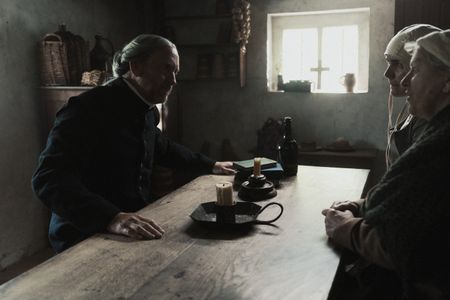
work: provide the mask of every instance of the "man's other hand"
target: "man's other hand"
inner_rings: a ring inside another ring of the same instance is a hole
[[[322,215],[326,216],[325,217],[325,222],[326,232],[329,237],[332,238],[334,237],[334,233],[336,229],[348,220],[354,217],[351,211],[347,210],[346,211],[342,211],[336,210],[332,208],[328,208],[330,209],[326,209],[322,210]]]
[[[127,213],[121,212],[116,215],[109,225],[107,227],[107,231],[111,233],[123,235],[137,239],[156,239],[161,238],[165,231],[157,224],[152,220],[143,217],[135,213]]]
[[[230,161],[226,161],[222,162],[217,162],[214,164],[213,171],[214,174],[221,174],[232,175],[236,173],[235,169],[233,169],[233,163]]]
[[[359,214],[360,206],[359,202],[355,201],[334,201],[330,208],[340,211],[344,211],[348,210],[351,211],[354,216],[358,216]]]

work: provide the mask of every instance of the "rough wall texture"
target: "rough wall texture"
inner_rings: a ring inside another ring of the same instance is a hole
[[[384,47],[393,33],[394,0],[373,1],[367,0],[342,0],[338,1],[316,0],[254,0],[252,4],[252,34],[248,48],[248,82],[246,88],[240,89],[236,80],[179,83],[177,94],[181,113],[180,118],[184,143],[197,151],[205,141],[211,142],[211,155],[218,157],[222,140],[229,137],[236,152],[243,158],[250,157],[248,150],[256,146],[256,132],[268,117],[276,118],[288,115],[293,116],[295,138],[299,141],[314,140],[320,144],[326,144],[343,135],[353,144],[371,146],[381,149],[385,146],[387,84],[382,75],[385,67],[383,56]],[[0,89],[3,93],[0,97],[0,193],[0,264],[0,270],[24,256],[32,253],[45,246],[48,212],[33,195],[30,186],[30,177],[36,165],[37,157],[42,148],[42,124],[38,88],[37,43],[46,33],[55,31],[58,24],[64,22],[69,30],[88,39],[93,47],[93,34],[101,34],[111,39],[117,48],[132,37],[149,27],[148,17],[150,12],[139,8],[151,8],[147,1],[99,0],[0,0]],[[369,92],[365,94],[346,95],[279,93],[268,93],[266,87],[266,13],[297,11],[311,11],[355,7],[371,7]],[[214,13],[215,0],[191,1],[165,0],[168,15],[193,15]],[[193,36],[202,36],[204,31],[192,31]]]
[[[92,48],[95,34],[100,34],[111,39],[117,48],[142,31],[142,19],[138,1],[106,0],[79,0],[75,1],[63,0],[0,0],[0,89],[2,93],[0,97],[0,196],[0,270],[24,256],[32,254],[47,244],[46,232],[48,221],[48,211],[32,194],[30,179],[36,165],[38,155],[43,146],[39,92],[39,76],[37,54],[37,42],[47,33],[56,31],[59,23],[67,24],[67,29],[89,40]]]
[[[236,81],[225,80],[221,81],[181,82],[178,87],[179,101],[182,107],[183,133],[183,142],[192,148],[199,150],[204,141],[211,142],[211,155],[218,157],[222,140],[226,138],[231,139],[233,147],[242,158],[250,157],[248,151],[256,145],[256,132],[268,117],[278,118],[287,115],[293,116],[294,135],[298,141],[315,140],[318,144],[325,145],[341,136],[349,139],[351,143],[359,147],[374,147],[382,150],[385,146],[385,131],[387,120],[387,112],[386,103],[388,95],[388,86],[383,74],[386,65],[383,56],[385,45],[393,35],[394,7],[394,0],[373,1],[365,0],[342,0],[338,1],[316,0],[282,0],[278,1],[258,0],[252,1],[252,32],[248,47],[248,79],[246,88],[240,89]],[[291,93],[269,93],[266,87],[266,59],[267,13],[311,11],[349,8],[370,7],[370,37],[369,92],[362,94],[313,94]],[[214,7],[209,7],[198,2],[198,8],[191,1],[189,9],[174,5],[176,1],[166,1],[168,15],[183,14],[183,10],[192,15],[204,13],[214,13]]]

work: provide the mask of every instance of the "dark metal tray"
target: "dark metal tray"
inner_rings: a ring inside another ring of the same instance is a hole
[[[204,224],[232,225],[233,226],[260,224],[271,224],[280,218],[283,212],[283,206],[279,203],[275,202],[271,202],[262,207],[254,203],[248,202],[237,202],[234,206],[226,207],[217,206],[215,202],[207,202],[201,204],[191,213],[190,217],[195,221]],[[276,205],[280,207],[280,211],[278,215],[272,219],[268,220],[258,220],[257,218],[268,206]]]

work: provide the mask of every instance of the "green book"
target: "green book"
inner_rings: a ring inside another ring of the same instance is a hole
[[[233,162],[233,166],[236,170],[245,171],[251,170],[253,169],[254,161],[253,159],[251,159],[247,160],[237,161]],[[262,157],[261,160],[261,169],[271,168],[276,166],[277,165],[277,161],[268,158]]]

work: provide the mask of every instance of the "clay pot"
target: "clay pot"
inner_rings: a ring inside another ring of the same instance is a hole
[[[345,87],[347,92],[349,93],[353,93],[354,92],[354,88],[356,81],[355,74],[353,73],[346,73],[345,75],[341,77],[341,84]]]

